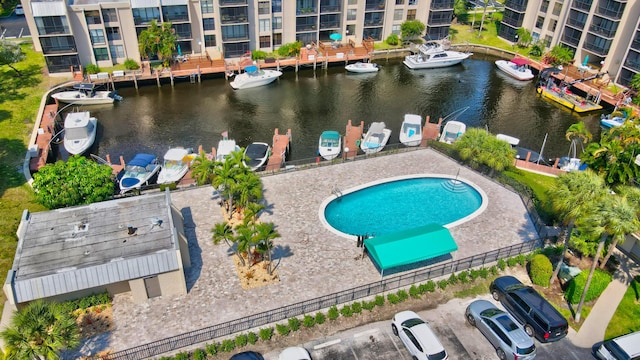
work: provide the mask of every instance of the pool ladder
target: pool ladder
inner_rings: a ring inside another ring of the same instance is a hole
[[[334,186],[331,191],[332,194],[336,196],[336,198],[338,198],[342,196],[342,193],[340,189],[336,186]]]

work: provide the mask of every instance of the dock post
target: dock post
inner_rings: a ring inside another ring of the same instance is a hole
[[[170,69],[170,78],[171,86],[174,87],[174,77],[172,72]]]
[[[278,58],[277,63],[277,70],[280,71],[281,71],[280,65],[280,61]]]
[[[133,74],[134,85],[136,90],[138,90],[137,76],[135,72]]]
[[[317,66],[317,60],[314,56],[314,63],[313,67],[314,71],[316,70]]]
[[[198,83],[201,83],[201,71],[200,66],[198,63],[197,69],[198,79]]]
[[[298,70],[299,65],[299,61],[296,57],[295,66],[295,72],[297,73],[299,69]]]
[[[157,86],[160,87],[161,87],[159,76],[159,73],[156,69],[155,74],[156,74]]]

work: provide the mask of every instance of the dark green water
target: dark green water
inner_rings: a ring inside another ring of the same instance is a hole
[[[89,109],[99,120],[97,155],[104,157],[108,153],[114,159],[121,155],[128,160],[139,152],[149,152],[162,156],[169,147],[178,146],[197,148],[200,144],[207,150],[217,145],[223,131],[229,131],[229,136],[243,147],[254,141],[271,142],[274,129],[279,128],[281,133],[292,129],[292,150],[289,159],[296,160],[316,157],[318,137],[325,130],[336,130],[343,134],[349,118],[356,124],[364,120],[366,129],[371,122],[383,120],[392,131],[389,144],[398,143],[399,131],[405,112],[431,116],[432,122],[457,110],[468,107],[457,119],[472,127],[486,127],[493,133],[502,133],[520,138],[522,146],[540,151],[545,134],[549,134],[543,154],[548,158],[566,156],[569,150],[569,143],[564,136],[566,130],[572,123],[584,120],[596,139],[599,135],[599,114],[580,116],[537,96],[534,82],[522,84],[498,72],[492,58],[475,55],[461,66],[428,70],[409,70],[397,59],[375,61],[383,67],[376,74],[347,74],[342,66],[331,67],[327,70],[306,68],[297,73],[290,69],[276,82],[264,87],[234,91],[223,78],[207,79],[195,84],[185,81],[172,86],[166,84],[159,88],[154,84],[142,87],[118,89],[125,100],[112,106]]]

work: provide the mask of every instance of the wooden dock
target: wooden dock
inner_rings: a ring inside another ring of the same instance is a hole
[[[351,118],[346,126],[346,131],[344,136],[343,147],[343,158],[346,159],[354,158],[358,153],[364,129],[364,121],[361,121],[359,126],[353,126]]]
[[[423,129],[422,136],[421,147],[426,147],[429,140],[437,140],[440,134],[441,126],[443,119],[440,117],[437,123],[430,123],[430,116],[426,116],[425,123]]]
[[[272,148],[272,152],[270,156],[265,171],[272,171],[280,169],[284,163],[286,159],[287,154],[289,151],[291,135],[291,129],[288,129],[287,133],[283,135],[279,134],[279,130],[277,127],[274,132]]]
[[[46,165],[49,152],[51,148],[51,143],[55,130],[55,119],[57,115],[58,108],[58,104],[51,104],[45,106],[35,142],[35,144],[30,151],[32,151],[29,167],[31,172],[36,172],[44,166]]]

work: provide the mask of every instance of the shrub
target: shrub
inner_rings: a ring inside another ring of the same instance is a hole
[[[404,290],[402,289],[398,291],[397,294],[398,297],[400,302],[407,300],[409,296],[407,292]]]
[[[206,352],[204,350],[200,349],[196,349],[192,354],[193,360],[205,360],[207,356]]]
[[[285,336],[289,334],[290,333],[290,329],[288,325],[284,324],[276,324],[276,330],[279,335]]]
[[[288,320],[288,324],[291,331],[298,331],[300,327],[300,321],[298,318],[294,317],[289,319]]]
[[[249,332],[247,335],[247,340],[249,344],[253,345],[257,342],[258,338],[258,335],[253,332]]]
[[[354,302],[351,306],[352,310],[354,314],[360,314],[362,311],[362,304],[359,302]]]
[[[415,285],[412,285],[409,290],[409,294],[412,298],[417,299],[419,299],[421,296],[420,287]]]
[[[353,314],[351,307],[348,305],[344,305],[340,310],[340,314],[345,317],[351,317]]]
[[[441,280],[437,282],[438,288],[442,289],[440,290],[445,290],[448,284],[447,280]]]
[[[305,328],[310,328],[314,326],[315,324],[315,319],[313,316],[309,315],[305,315],[303,318],[303,319],[302,323]]]
[[[370,311],[374,310],[373,309],[376,305],[375,301],[365,301],[362,303],[362,307],[367,310]]]
[[[487,279],[489,275],[489,269],[488,269],[484,267],[479,270],[479,274],[482,279]]]
[[[261,50],[253,50],[252,53],[252,59],[255,60],[261,60],[266,58],[267,57],[267,53]]]
[[[218,345],[215,343],[211,343],[213,344],[206,344],[205,347],[207,354],[212,355],[216,355],[218,352]]]
[[[248,342],[247,335],[245,334],[240,334],[235,337],[235,346],[238,348],[246,346],[247,342]]]
[[[326,321],[326,317],[323,312],[318,312],[315,317],[315,323],[318,324],[322,324]]]
[[[612,275],[599,269],[596,269],[593,275],[591,283],[585,297],[585,302],[591,301],[599,296],[605,289],[612,279]],[[568,301],[573,304],[579,303],[585,285],[589,274],[589,270],[584,270],[570,281],[565,292],[565,296]]]
[[[494,275],[498,275],[499,271],[498,267],[494,265],[489,269],[490,274],[496,276]]]
[[[434,292],[437,286],[437,285],[434,281],[430,280],[426,283],[422,284],[420,284],[420,287],[421,293],[432,292]]]
[[[480,271],[476,269],[471,269],[469,272],[469,276],[471,281],[475,281],[479,276],[480,278]]]
[[[549,284],[551,277],[553,273],[553,267],[548,257],[543,254],[536,254],[531,260],[529,268],[529,275],[533,283],[537,285],[547,287]]]
[[[506,263],[504,259],[499,259],[497,263],[497,267],[501,270],[499,271],[504,271],[506,267]]]
[[[271,327],[267,328],[263,328],[259,330],[259,336],[262,341],[267,341],[271,339],[273,335],[273,328]]]
[[[514,257],[507,259],[507,265],[510,267],[515,267],[518,263],[517,259]]]
[[[174,358],[176,360],[189,360],[189,354],[185,352],[179,352],[181,353],[177,353]]]
[[[394,46],[399,44],[400,42],[400,40],[397,34],[390,34],[385,41],[387,44],[392,45]]]
[[[458,283],[458,279],[455,273],[452,273],[448,279],[447,281],[449,285],[454,285]]]
[[[523,255],[524,254],[519,254],[519,255],[515,257],[515,260],[518,265],[523,266],[524,266],[527,260],[527,256]]]
[[[462,271],[464,272],[459,273],[457,277],[458,280],[463,284],[465,284],[469,282],[469,273],[466,271]]]
[[[328,317],[330,320],[334,320],[338,318],[339,317],[339,313],[337,307],[335,306],[333,306],[329,308],[328,313]]]
[[[400,300],[396,293],[389,293],[387,296],[387,300],[392,304],[396,304],[400,302]]]
[[[140,68],[140,66],[137,61],[129,58],[125,60],[124,65],[126,69],[131,70],[136,70]]]
[[[96,74],[100,72],[101,72],[101,70],[97,65],[93,64],[86,65],[84,69],[86,74]]]
[[[377,295],[375,298],[375,305],[380,307],[384,305],[385,301],[385,300],[384,296],[381,295]]]
[[[229,339],[224,339],[226,340],[223,340],[220,346],[220,350],[224,352],[230,352],[234,350],[235,348],[235,344],[233,340]]]

